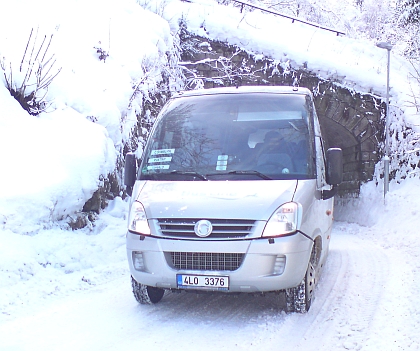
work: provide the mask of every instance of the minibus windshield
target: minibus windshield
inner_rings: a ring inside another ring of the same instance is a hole
[[[160,180],[248,180],[285,179],[309,179],[315,177],[314,162],[312,117],[312,102],[306,95],[265,93],[201,95],[177,98],[172,101],[157,121],[143,154],[139,179]]]

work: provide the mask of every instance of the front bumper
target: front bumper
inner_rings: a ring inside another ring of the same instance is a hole
[[[136,281],[145,285],[167,289],[178,289],[176,274],[187,274],[223,276],[229,276],[229,292],[264,292],[281,290],[297,286],[302,280],[307,268],[311,252],[312,242],[298,233],[294,235],[272,239],[264,239],[221,241],[179,240],[165,239],[147,236],[143,237],[129,232],[126,239],[128,260],[131,274]],[[176,268],[171,261],[171,253],[206,253],[241,254],[242,258],[241,263],[236,270],[204,270]],[[285,266],[280,275],[276,264],[279,257],[285,259]],[[137,261],[135,269],[133,261],[133,253],[141,253],[141,265]]]

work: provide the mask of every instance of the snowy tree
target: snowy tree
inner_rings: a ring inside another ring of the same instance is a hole
[[[399,0],[397,6],[399,14],[398,21],[398,27],[401,34],[401,41],[405,44],[403,54],[410,59],[416,61],[420,59],[420,30],[419,26],[420,20],[420,0]]]
[[[403,24],[408,24],[419,23],[420,21],[420,0],[400,0],[398,4],[401,13],[400,18]]]

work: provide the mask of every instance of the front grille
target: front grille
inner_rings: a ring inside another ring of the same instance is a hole
[[[213,227],[211,234],[206,239],[223,238],[227,239],[242,238],[248,235],[252,232],[255,222],[256,221],[250,220],[224,219],[209,219]],[[171,218],[169,219],[159,219],[158,223],[162,235],[165,236],[189,238],[198,238],[194,231],[194,225],[201,219],[176,219]]]
[[[239,268],[242,262],[244,254],[240,253],[205,253],[183,252],[171,252],[172,264],[174,268],[181,270],[197,270],[220,271],[233,271]]]

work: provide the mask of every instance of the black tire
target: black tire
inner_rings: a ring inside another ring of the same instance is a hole
[[[290,313],[294,312],[301,313],[305,313],[309,311],[313,298],[313,294],[315,289],[316,283],[316,275],[315,268],[310,261],[306,273],[301,283],[297,287],[286,289],[285,293],[286,297],[286,310]]]
[[[138,283],[132,276],[131,278],[131,282],[133,294],[137,302],[141,304],[154,304],[159,302],[163,297],[165,290],[163,289],[149,286]]]

